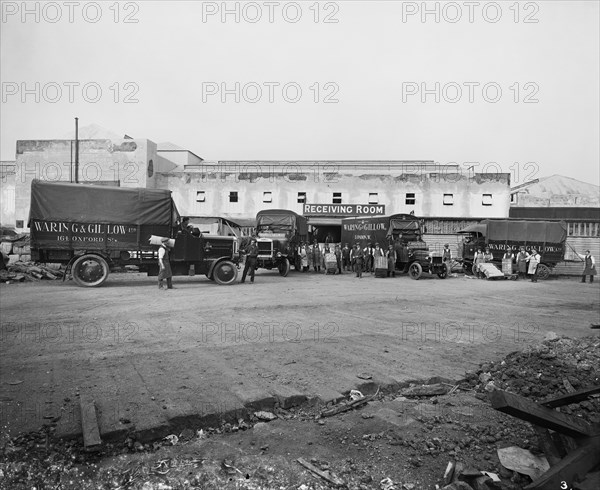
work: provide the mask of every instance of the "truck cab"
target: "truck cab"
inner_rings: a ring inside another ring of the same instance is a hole
[[[307,219],[289,210],[274,209],[257,212],[256,222],[257,244],[259,251],[257,262],[258,267],[270,270],[276,267],[282,277],[286,277],[289,273],[291,263],[295,266],[296,270],[300,270],[300,258],[298,251],[300,243],[307,240],[308,230]]]

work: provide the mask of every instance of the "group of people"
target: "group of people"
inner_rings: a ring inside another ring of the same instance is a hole
[[[315,239],[314,244],[301,243],[298,252],[301,262],[302,272],[309,272],[313,270],[318,273],[325,273],[333,271],[337,274],[354,273],[360,278],[364,272],[373,274],[379,259],[379,264],[385,264],[388,278],[395,275],[396,252],[391,244],[386,251],[380,247],[379,243],[371,244],[364,248],[357,242],[351,249],[346,242],[342,248],[340,244],[331,245],[327,241],[322,249]]]
[[[387,268],[387,277],[395,277],[395,268],[397,256],[396,251],[393,245],[389,245],[386,251],[380,247],[380,243],[371,244],[363,248],[358,241],[351,249],[347,242],[342,248],[339,243],[334,245],[332,251],[330,243],[326,243],[322,249],[316,240],[312,245],[302,242],[298,250],[300,256],[302,272],[309,272],[312,268],[316,273],[333,271],[338,274],[351,272],[361,279],[364,272],[373,274],[376,268]],[[532,282],[537,282],[537,270],[542,258],[535,247],[528,252],[523,245],[517,252],[517,246],[507,250],[502,257],[503,261],[510,261],[511,267],[511,273],[517,273],[520,278],[529,276]],[[158,285],[159,289],[172,289],[172,274],[169,258],[170,238],[163,238],[158,253],[158,262],[159,266]],[[241,283],[244,283],[249,272],[250,282],[254,284],[254,275],[258,254],[257,240],[252,238],[249,245],[245,251],[246,257]],[[480,247],[474,257],[473,272],[480,278],[484,277],[481,264],[490,263],[495,259],[489,247],[483,251]],[[588,249],[584,255],[577,253],[584,263],[584,269],[581,282],[585,282],[589,274],[591,284],[596,274],[595,260]],[[443,262],[452,262],[452,256],[448,244],[444,244]]]
[[[503,263],[511,263],[511,273],[516,273],[521,278],[525,278],[529,276],[532,282],[537,282],[538,278],[538,268],[541,262],[541,257],[537,250],[533,248],[529,251],[522,245],[517,252],[517,246],[507,250],[503,255]],[[489,248],[486,248],[484,253],[482,249],[478,249],[474,257],[474,263],[473,272],[480,278],[484,277],[481,264],[492,262],[494,257]],[[595,260],[588,249],[585,255],[577,253],[578,256],[583,259],[584,265],[584,269],[581,282],[586,282],[586,277],[590,275],[590,282],[593,282],[594,275],[596,275]]]
[[[528,253],[523,245],[517,252],[517,246],[507,250],[502,257],[503,260],[510,260],[511,266],[510,273],[517,273],[519,277],[525,277],[529,276],[532,282],[537,282],[537,269],[542,258],[536,249],[531,249]],[[484,253],[481,248],[475,253],[473,271],[480,279],[485,277],[481,265],[487,263],[493,262],[494,258],[493,254],[487,246]]]

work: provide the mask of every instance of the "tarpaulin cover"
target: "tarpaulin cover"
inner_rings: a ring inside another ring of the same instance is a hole
[[[134,225],[172,225],[179,216],[169,190],[97,186],[85,184],[55,183],[33,180],[31,190],[31,203],[29,219],[81,223],[124,223]]]
[[[300,235],[306,235],[308,230],[307,221],[305,217],[301,216],[290,210],[279,209],[263,210],[259,212],[256,219],[258,228],[267,225],[272,226],[276,228],[281,227],[289,227],[294,226]]]
[[[487,239],[495,241],[510,241],[546,243],[553,243],[557,244],[565,242],[566,236],[566,226],[564,222],[537,221],[515,220],[485,220],[480,223],[487,226]]]

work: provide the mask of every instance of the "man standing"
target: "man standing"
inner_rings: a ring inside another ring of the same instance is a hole
[[[373,245],[371,242],[365,249],[364,253],[365,267],[365,272],[368,272],[373,273],[373,269],[374,255],[373,257],[374,250]]]
[[[318,240],[314,240],[313,249],[313,263],[315,272],[321,272],[322,254],[319,245],[317,241]]]
[[[517,271],[519,277],[525,277],[527,272],[527,260],[529,256],[525,249],[522,245],[519,252],[516,257]]]
[[[444,246],[442,257],[444,263],[450,264],[452,260],[452,254],[448,243],[447,242]]]
[[[595,260],[593,256],[591,255],[590,250],[587,250],[585,255],[576,254],[584,260],[584,269],[581,282],[584,283],[586,282],[586,276],[589,275],[590,277],[590,283],[593,283],[594,275],[596,275]]]
[[[334,251],[336,259],[337,267],[339,275],[340,274],[342,274],[342,252],[339,244],[336,244],[335,247]]]
[[[258,248],[256,239],[252,237],[249,247],[244,251],[246,255],[245,263],[242,278],[240,283],[244,283],[247,275],[248,271],[250,271],[250,283],[253,284],[254,282],[255,272],[258,253]]]
[[[348,246],[348,243],[345,243],[343,248],[342,251],[342,262],[343,270],[345,271],[349,271],[350,269],[350,250]]]
[[[531,277],[531,282],[537,282],[537,269],[541,259],[541,257],[535,249],[531,249],[531,254],[527,260],[529,264],[528,268],[528,272]]]
[[[170,264],[169,255],[170,240],[167,236],[161,239],[161,245],[158,252],[158,261],[159,267],[158,282],[158,286],[159,290],[165,290],[163,282],[166,278],[167,285],[166,289],[173,289],[172,280],[172,272]]]
[[[387,277],[391,277],[389,276],[395,277],[396,252],[393,245],[389,245],[388,250],[386,253],[387,261]]]
[[[485,263],[484,255],[480,247],[479,249],[478,247],[477,251],[474,256],[474,261],[472,271],[478,278],[484,278],[483,274],[480,269],[480,265],[484,263]]]
[[[353,257],[355,262],[356,272],[356,277],[362,278],[363,267],[364,253],[359,243],[357,243],[355,248]]]

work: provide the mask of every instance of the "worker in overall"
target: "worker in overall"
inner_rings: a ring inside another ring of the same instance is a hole
[[[537,282],[537,269],[539,264],[541,260],[541,256],[537,252],[535,249],[532,249],[530,254],[527,260],[529,265],[528,266],[528,272],[531,277],[531,282]]]
[[[481,249],[479,248],[475,254],[474,257],[473,268],[473,272],[478,278],[482,278],[483,274],[480,270],[480,264],[482,264],[485,262],[484,255]]]
[[[512,248],[508,247],[502,258],[503,262],[503,267],[504,269],[505,264],[510,264],[510,269],[507,271],[511,274],[515,273],[514,272],[514,265],[515,257]]]
[[[257,240],[252,237],[249,247],[244,251],[246,255],[244,268],[241,283],[245,283],[245,281],[248,271],[250,271],[250,283],[254,284],[255,273],[258,254],[259,250],[258,251]]]
[[[594,277],[595,274],[596,276],[595,258],[591,255],[590,250],[587,250],[585,255],[582,255],[576,252],[578,256],[584,260],[584,269],[581,282],[584,283],[586,282],[586,276],[589,275],[590,277],[590,283],[593,283]]]
[[[525,277],[527,273],[527,260],[529,257],[529,255],[526,251],[524,246],[521,246],[519,252],[516,257],[517,271],[519,277]]]
[[[452,254],[448,243],[446,243],[443,250],[442,257],[443,262],[448,264],[449,267],[452,260]]]
[[[159,290],[165,290],[163,282],[166,278],[167,285],[166,289],[173,289],[172,280],[172,272],[170,263],[169,258],[169,238],[166,237],[161,239],[161,245],[158,252],[159,273],[158,276],[158,286]]]

